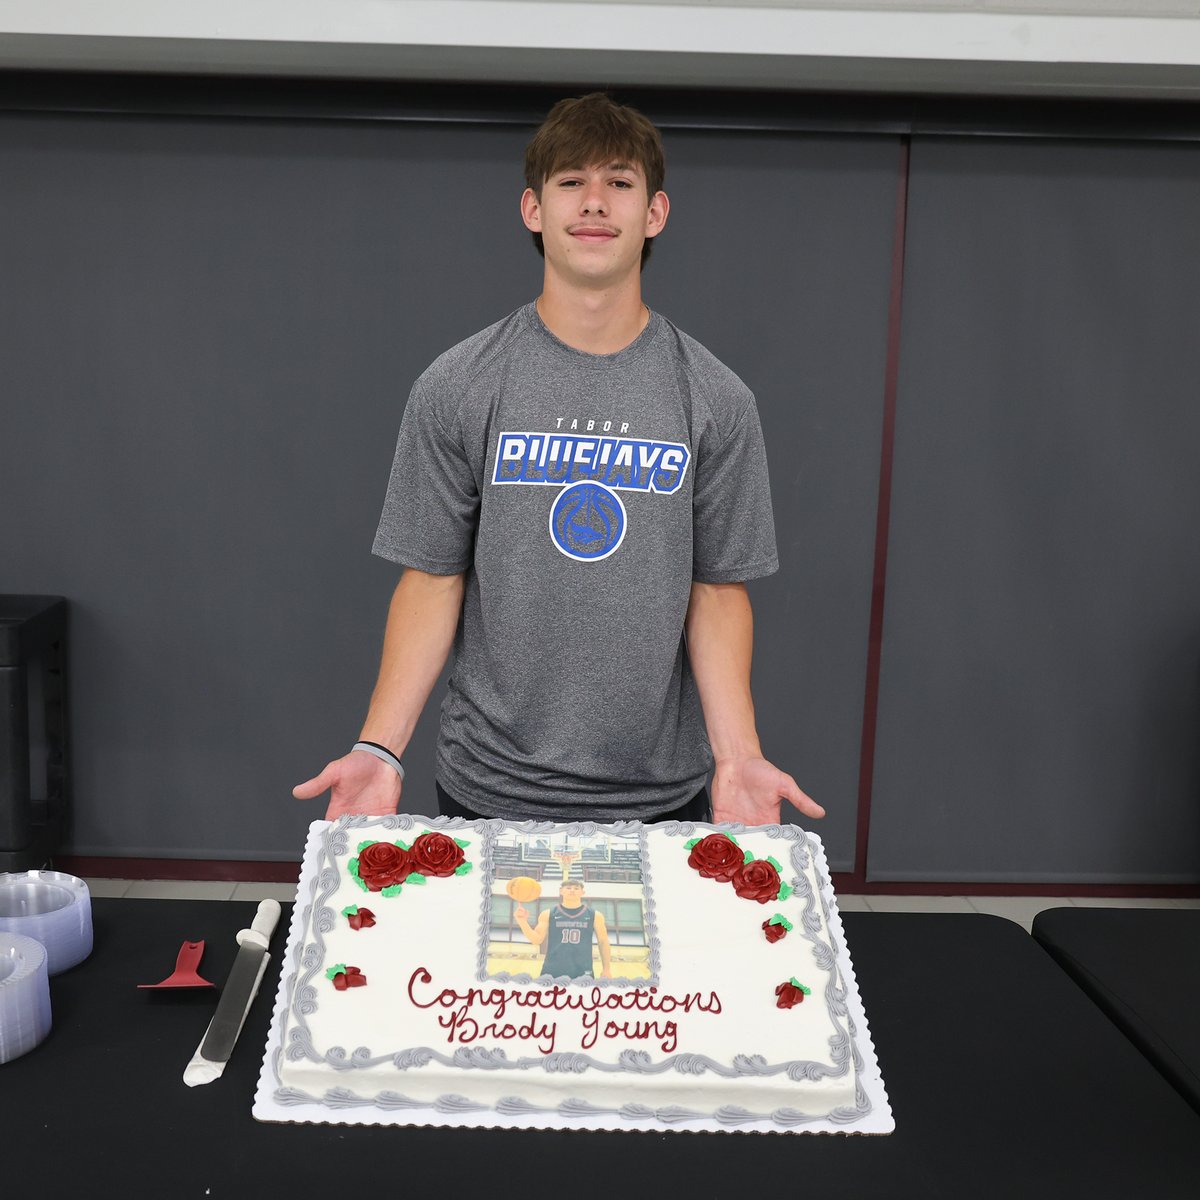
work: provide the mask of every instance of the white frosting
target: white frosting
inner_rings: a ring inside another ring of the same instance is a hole
[[[652,980],[617,979],[551,984],[485,976],[480,967],[492,892],[491,842],[504,830],[639,830],[634,826],[550,826],[395,817],[350,819],[331,826],[311,847],[302,878],[312,878],[299,937],[285,966],[287,1006],[274,1067],[276,1103],[369,1107],[403,1121],[405,1111],[421,1105],[445,1112],[491,1111],[502,1114],[551,1111],[570,1121],[600,1111],[618,1114],[633,1127],[710,1117],[728,1126],[765,1118],[785,1127],[821,1118],[849,1124],[869,1108],[858,1074],[859,1058],[830,931],[813,842],[795,826],[732,830],[740,847],[758,859],[775,858],[794,895],[762,904],[738,897],[731,885],[704,878],[688,865],[687,841],[714,831],[715,826],[645,826],[641,865],[646,886],[647,933],[658,945]],[[407,844],[428,828],[465,840],[470,873],[404,886],[394,897],[364,892],[347,869],[361,842],[401,840]],[[325,973],[338,962],[361,969],[368,985],[337,991]],[[776,987],[793,977],[811,992],[790,1010],[776,1007]],[[769,944],[760,925],[778,912],[794,925],[782,940]],[[354,931],[341,911],[349,905],[371,908],[378,924]]]

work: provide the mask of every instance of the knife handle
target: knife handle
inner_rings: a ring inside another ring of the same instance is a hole
[[[280,903],[273,899],[265,899],[260,903],[251,927],[240,930],[236,936],[236,940],[239,945],[252,944],[267,949],[281,913]]]

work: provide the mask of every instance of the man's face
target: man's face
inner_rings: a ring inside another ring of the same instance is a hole
[[[572,909],[580,907],[582,901],[583,889],[581,885],[575,884],[566,884],[561,888],[560,895],[564,907]]]
[[[539,196],[528,188],[521,199],[522,215],[528,229],[541,234],[548,268],[578,286],[607,287],[640,270],[641,251],[646,238],[656,236],[665,224],[669,204],[664,192],[649,198],[642,168],[626,162],[560,171],[547,178]]]

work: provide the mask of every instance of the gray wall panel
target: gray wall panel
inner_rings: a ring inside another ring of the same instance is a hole
[[[1200,309],[1200,152],[1190,146],[920,140],[913,146],[901,374],[869,873],[872,879],[1025,880],[1088,882],[1188,882],[1200,879],[1200,526],[1200,407],[1196,403],[1200,358],[1195,319]]]
[[[292,801],[289,788],[343,749],[357,732],[373,681],[394,568],[369,555],[399,419],[412,380],[436,352],[522,302],[539,278],[533,255],[512,233],[523,136],[516,130],[137,119],[11,118],[3,121],[3,333],[8,417],[0,457],[6,529],[0,589],[65,593],[72,601],[75,818],[71,848],[81,853],[295,858],[308,822],[321,808]],[[409,794],[415,808],[433,809],[431,756],[415,752]],[[480,282],[463,287],[463,267],[486,263]]]
[[[892,241],[900,150],[898,139],[673,133],[669,138],[668,190],[678,201],[645,279],[651,300],[734,368],[757,394],[767,446],[781,566],[778,574],[751,585],[756,617],[755,698],[764,751],[827,808],[827,818],[811,826],[822,835],[833,870],[852,870],[876,515]]]
[[[289,788],[349,744],[368,702],[394,569],[368,554],[400,415],[411,381],[438,352],[534,295],[541,269],[516,212],[525,129],[434,125],[10,116],[0,119],[6,186],[0,194],[1,334],[7,398],[0,478],[4,518],[0,590],[67,594],[73,614],[74,853],[294,859],[317,806],[292,801]],[[832,810],[824,831],[836,866],[850,866],[869,585],[895,142],[676,133],[669,140],[672,223],[646,278],[649,300],[732,364],[758,392],[768,437],[784,571],[755,589],[760,631],[756,689],[766,747]],[[432,812],[433,704],[408,751],[407,807]]]

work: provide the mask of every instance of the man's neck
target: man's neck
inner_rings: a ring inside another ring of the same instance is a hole
[[[537,312],[547,327],[559,340],[576,349],[590,354],[613,354],[625,348],[638,338],[649,320],[649,312],[641,299],[640,276],[625,285],[609,289],[585,290],[566,287],[547,271],[542,294],[537,299]]]

